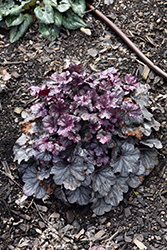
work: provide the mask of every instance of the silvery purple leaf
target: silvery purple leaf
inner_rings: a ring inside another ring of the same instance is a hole
[[[72,131],[73,128],[76,127],[75,124],[75,122],[79,122],[80,120],[80,118],[76,116],[67,114],[63,114],[65,115],[60,115],[62,116],[58,118],[57,123],[60,126],[57,132],[59,134],[57,135],[62,135],[64,137],[68,137],[69,135],[68,131],[69,132]],[[77,127],[80,128],[80,127],[81,126]]]
[[[50,152],[47,151],[41,152],[37,150],[32,149],[32,154],[35,158],[36,159],[37,159],[41,161],[48,162],[52,160],[52,156]]]
[[[112,135],[110,132],[106,131],[105,131],[102,129],[100,129],[97,134],[96,137],[99,141],[100,143],[104,144],[110,141],[111,141]]]
[[[131,95],[132,98],[139,106],[140,104],[141,110],[144,105],[145,107],[148,106],[148,99],[149,101],[148,94],[148,89],[147,85],[141,84],[140,83],[139,87],[136,88],[134,93],[132,94],[134,95]]]
[[[51,169],[52,168],[47,169],[46,165],[42,164],[40,166],[40,172],[39,170],[36,174],[36,177],[40,180],[48,179],[50,175]]]
[[[56,103],[52,103],[49,108],[49,112],[51,116],[56,117],[58,118],[60,114],[64,114],[68,112],[69,105],[68,102],[63,101],[65,100],[59,99],[61,100],[57,100]]]
[[[28,135],[22,134],[22,136],[18,138],[18,141],[17,139],[16,143],[13,148],[14,156],[14,161],[18,161],[18,165],[19,164],[24,160],[24,161],[28,161],[32,156],[33,158],[32,149],[31,139]]]
[[[145,172],[144,175],[148,175],[152,170],[158,163],[158,156],[157,158],[158,154],[157,151],[155,149],[152,149],[148,150],[141,150],[141,155],[140,159],[141,163],[145,168]]]
[[[87,169],[87,165],[83,160],[81,157],[77,156],[74,162],[70,164],[65,164],[62,162],[58,162],[53,165],[51,172],[51,174],[54,174],[53,178],[56,185],[61,185],[63,184],[66,189],[74,190],[81,185],[81,182],[85,180],[85,170]]]
[[[60,84],[64,83],[65,84],[69,82],[71,80],[72,80],[71,76],[69,75],[71,75],[69,71],[66,71],[59,74],[58,72],[53,73],[50,78],[50,80],[55,82],[56,83]]]
[[[121,176],[125,177],[129,175],[129,173],[135,173],[138,169],[140,153],[139,149],[134,147],[135,146],[126,142],[121,146],[121,155],[117,158],[111,160],[110,165],[113,169],[114,174],[115,173],[119,173],[118,172],[122,175]]]
[[[44,130],[49,132],[50,133],[56,132],[57,130],[57,120],[56,118],[49,115],[45,116],[42,120],[44,128]]]
[[[98,191],[101,195],[106,196],[110,190],[112,185],[116,184],[115,183],[116,176],[114,174],[111,168],[111,167],[107,166],[109,167],[101,168],[93,173],[92,174],[92,178],[93,184],[92,182],[92,187],[95,192]]]
[[[137,104],[135,104],[131,101],[123,101],[122,104],[122,109],[130,116],[137,118],[141,115],[141,110],[139,105]]]
[[[108,204],[104,201],[104,198],[94,198],[90,201],[93,203],[91,207],[91,208],[95,214],[100,215],[106,214],[105,213],[110,211],[112,207],[112,205]]]
[[[130,173],[129,178],[127,181],[128,185],[132,188],[137,188],[142,182],[140,180],[139,176],[132,174],[131,175]]]
[[[141,112],[143,116],[143,118],[144,118],[149,121],[151,121],[153,117],[153,114],[152,114],[148,111],[146,107],[142,106],[144,107],[141,107]]]
[[[31,159],[27,161],[28,162],[22,161],[19,165],[19,172],[23,175],[28,167],[32,167],[30,166],[36,167],[37,163],[35,159],[31,158]]]
[[[90,187],[85,187],[81,186],[77,188],[73,191],[69,190],[66,191],[67,198],[70,203],[74,203],[76,202],[80,205],[86,205],[88,204],[91,197],[91,191],[92,191]]]
[[[84,66],[81,64],[77,64],[73,62],[71,62],[68,68],[67,68],[63,71],[67,71],[66,70],[70,72],[70,73],[74,72],[78,72],[76,73],[80,74],[84,76],[86,74]]]
[[[154,148],[161,149],[162,147],[162,146],[161,142],[157,139],[145,139],[147,140],[140,141],[140,143],[147,146],[151,148],[156,147]]]
[[[29,87],[30,92],[32,96],[41,97],[39,96],[44,96],[48,95],[48,94],[50,90],[48,89],[46,84],[44,84],[40,87],[36,86],[33,86]]]
[[[41,152],[45,152],[46,150],[50,152],[53,152],[55,148],[55,146],[53,142],[54,141],[49,141],[49,134],[47,134],[43,136],[37,140],[35,140],[33,144],[33,148]]]
[[[138,86],[139,88],[139,84],[138,81],[137,76],[133,76],[129,74],[128,73],[125,77],[125,80],[126,84],[129,84],[127,85],[123,85],[123,88],[128,91],[134,91]]]
[[[104,197],[104,201],[108,204],[113,206],[117,206],[119,203],[119,202],[123,200],[123,193],[129,192],[128,191],[128,187],[127,182],[128,178],[120,177],[117,176],[115,185],[112,186],[108,194]]]
[[[41,199],[46,193],[45,189],[40,185],[40,180],[36,178],[37,170],[35,166],[28,167],[24,174],[22,178],[25,183],[23,187],[23,191],[27,196],[31,196],[31,195],[35,194],[36,198]]]
[[[37,103],[33,105],[32,105],[30,109],[31,109],[31,111],[35,116],[35,117],[39,118],[37,117],[45,117],[47,114],[47,109],[46,111],[44,103],[40,102],[42,103]]]
[[[105,76],[110,76],[117,73],[118,71],[119,70],[113,67],[111,67],[106,70],[99,73],[100,78],[101,77],[105,77],[103,76],[107,77]]]
[[[151,135],[152,129],[152,128],[156,131],[158,131],[160,127],[160,123],[153,118],[152,117],[151,121],[144,121],[143,123],[144,133],[143,131],[144,135],[149,136]]]

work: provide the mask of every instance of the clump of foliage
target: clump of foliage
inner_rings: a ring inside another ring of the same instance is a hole
[[[60,31],[60,27],[63,25],[66,29],[73,30],[86,26],[85,22],[82,19],[82,14],[86,8],[85,0],[45,0],[41,1],[31,0],[20,1],[6,0],[0,0],[0,26],[4,27],[4,25],[10,28],[10,41],[11,43],[15,42],[20,39],[31,25],[33,23],[33,19],[37,18],[39,21],[39,29],[43,36],[51,41],[55,40]]]
[[[154,131],[158,131],[160,125],[153,117],[147,108],[150,104],[149,102],[147,86],[139,83],[136,76],[126,75],[125,80],[121,81],[117,74],[117,69],[112,67],[100,73],[90,75],[86,74],[84,67],[80,64],[71,63],[69,67],[60,73],[53,73],[42,86],[34,86],[30,87],[31,95],[41,99],[40,101],[31,106],[30,110],[22,125],[22,129],[23,133],[14,146],[14,161],[18,160],[20,172],[23,176],[24,186],[23,190],[25,194],[29,196],[34,194],[37,198],[41,198],[48,194],[54,193],[55,196],[67,203],[77,203],[80,205],[85,205],[91,202],[94,213],[101,215],[111,210],[112,206],[117,206],[123,199],[123,193],[126,193],[130,187],[135,188],[139,186],[143,180],[144,176],[148,175],[158,162],[157,157],[157,149],[161,148],[161,144],[159,140],[154,137]]]

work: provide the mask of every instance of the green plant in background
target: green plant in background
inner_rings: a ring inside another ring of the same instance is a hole
[[[82,19],[82,14],[86,8],[85,0],[45,0],[41,1],[31,0],[22,1],[4,0],[6,1],[0,0],[0,27],[6,27],[10,28],[10,42],[13,43],[17,41],[24,35],[27,30],[33,22],[35,16],[39,21],[39,29],[43,36],[49,40],[54,41],[59,33],[62,25],[66,28],[70,30],[74,30],[86,26],[85,22]]]

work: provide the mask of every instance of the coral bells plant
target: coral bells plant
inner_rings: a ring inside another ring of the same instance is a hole
[[[136,76],[126,75],[122,82],[117,74],[118,70],[112,67],[100,73],[96,74],[88,75],[85,71],[84,67],[80,64],[71,63],[69,67],[60,73],[55,73],[50,76],[42,86],[34,86],[30,87],[31,94],[41,100],[32,105],[22,125],[23,134],[18,139],[14,147],[14,161],[18,161],[19,167],[24,183],[23,191],[27,196],[34,195],[38,198],[42,198],[47,194],[53,194],[66,203],[77,203],[80,205],[85,205],[91,202],[94,213],[101,215],[111,210],[112,206],[117,206],[123,199],[123,194],[127,192],[129,187],[136,188],[141,184],[144,176],[148,175],[158,162],[157,157],[157,149],[161,148],[161,144],[159,140],[155,138],[154,132],[159,130],[160,124],[154,119],[152,114],[148,110],[150,104],[147,87],[146,85],[139,84]]]

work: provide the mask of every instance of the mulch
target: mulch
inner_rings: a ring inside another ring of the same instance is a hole
[[[38,249],[89,249],[94,246],[102,246],[108,250],[115,249],[121,250],[142,249],[155,250],[159,249],[163,250],[167,249],[167,159],[167,106],[166,102],[167,94],[167,81],[151,70],[147,69],[143,63],[122,41],[109,27],[90,12],[85,15],[84,19],[92,33],[90,37],[79,30],[73,31],[68,31],[62,28],[59,36],[56,41],[51,42],[43,38],[39,32],[37,22],[32,26],[23,38],[14,44],[10,44],[8,31],[0,28],[0,160],[0,249],[4,250],[13,249]],[[159,151],[159,164],[145,179],[140,187],[127,193],[119,206],[102,216],[97,216],[91,211],[89,206],[80,207],[75,205],[68,207],[54,197],[38,200],[33,197],[26,197],[22,191],[23,183],[19,175],[17,164],[13,162],[13,154],[12,149],[16,139],[21,135],[20,123],[22,119],[21,112],[29,108],[35,100],[29,93],[28,87],[34,84],[41,84],[43,80],[55,71],[60,72],[70,61],[81,62],[86,68],[88,73],[99,72],[113,66],[119,69],[120,78],[129,73],[138,76],[140,82],[148,84],[151,98],[154,104],[150,110],[161,125],[161,129],[157,134],[163,145],[163,149]],[[158,0],[135,1],[131,0],[116,0],[108,6],[102,0],[98,9],[115,23],[137,46],[147,57],[163,70],[167,72],[167,30],[166,26],[167,20],[167,2]]]

